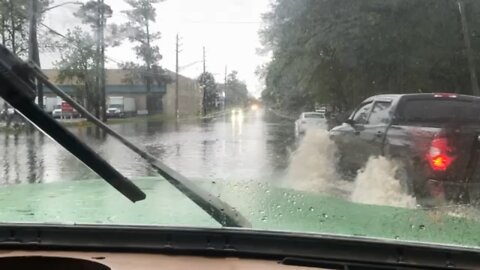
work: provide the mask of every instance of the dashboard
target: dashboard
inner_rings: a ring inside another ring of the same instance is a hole
[[[0,269],[11,270],[26,270],[41,269],[58,270],[62,269],[75,270],[129,270],[133,269],[140,270],[166,269],[173,270],[193,269],[200,270],[211,270],[218,269],[239,270],[243,269],[256,270],[288,270],[307,269],[307,267],[282,265],[277,261],[234,258],[225,258],[186,256],[174,255],[131,253],[78,252],[46,251],[0,251]]]

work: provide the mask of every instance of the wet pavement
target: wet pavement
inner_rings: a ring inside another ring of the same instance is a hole
[[[208,179],[213,181],[234,180],[274,181],[282,175],[289,161],[289,154],[294,143],[294,138],[292,122],[265,116],[262,111],[245,111],[242,113],[228,114],[207,120],[195,119],[175,121],[159,121],[135,120],[134,122],[112,125],[113,129],[158,158],[174,169],[190,178]],[[39,132],[25,133],[1,132],[0,137],[0,184],[37,183],[91,179],[99,177],[60,146]],[[137,177],[158,175],[141,158],[110,136],[103,136],[99,130],[93,127],[70,127],[69,129],[127,177]]]

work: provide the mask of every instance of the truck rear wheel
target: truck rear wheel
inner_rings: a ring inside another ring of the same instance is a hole
[[[395,172],[395,177],[399,182],[403,192],[409,195],[416,196],[413,181],[414,181],[414,177],[411,168],[404,162],[400,160],[396,159],[395,161],[394,159],[395,164],[398,166]]]
[[[431,205],[431,196],[427,190],[426,182],[426,178],[422,175],[420,167],[415,161],[406,161],[403,159],[398,159],[393,159],[393,160],[397,166],[397,169],[395,173],[395,178],[399,181],[403,191],[407,194],[414,197],[420,205],[427,207]]]
[[[417,164],[414,159],[410,160],[406,160],[403,158],[392,158],[392,160],[397,167],[395,174],[395,178],[399,181],[402,188],[408,195],[412,195],[418,199],[426,196],[425,191],[425,186],[426,180],[422,175],[421,170]]]

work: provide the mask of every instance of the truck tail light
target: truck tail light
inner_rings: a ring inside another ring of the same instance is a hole
[[[427,159],[431,167],[435,171],[446,171],[455,159],[455,157],[451,154],[452,150],[448,143],[447,138],[443,137],[437,137],[432,140],[431,145],[429,151],[427,155]]]

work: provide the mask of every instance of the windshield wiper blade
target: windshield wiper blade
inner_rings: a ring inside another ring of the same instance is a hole
[[[91,114],[84,108],[59,88],[50,82],[38,67],[34,67],[35,74],[42,83],[67,102],[74,108],[85,116],[89,120],[101,128],[108,134],[117,139],[123,144],[143,158],[146,161],[161,175],[180,191],[194,202],[218,222],[222,225],[228,227],[252,227],[248,220],[232,207],[212,194],[204,190],[184,176],[169,167],[161,162],[155,157],[144,151],[122,136]]]
[[[204,190],[184,176],[169,167],[161,162],[155,157],[144,151],[113,130],[90,113],[82,106],[50,81],[37,66],[31,63],[28,64],[21,62],[18,66],[28,69],[28,73],[35,75],[36,79],[52,90],[56,94],[78,111],[84,115],[87,119],[95,124],[102,129],[108,134],[117,139],[123,144],[136,153],[149,163],[155,170],[180,191],[189,198],[218,222],[223,226],[230,227],[251,227],[250,222],[231,206],[214,195]],[[49,117],[48,121],[53,121],[55,124],[60,125],[55,121]],[[3,72],[0,64],[0,77]],[[3,94],[0,89],[0,96]],[[32,103],[33,98],[29,101]],[[38,106],[34,106],[39,110]]]
[[[144,192],[114,168],[107,162],[60,124],[49,116],[45,111],[37,106],[34,101],[35,93],[33,86],[33,69],[27,64],[14,55],[6,48],[0,45],[0,96],[12,106],[26,119],[61,145],[125,196],[133,202],[145,199],[146,196]]]
[[[85,116],[89,120],[101,128],[108,134],[117,139],[123,144],[143,158],[147,162],[161,175],[180,191],[194,202],[218,222],[222,225],[228,227],[252,227],[248,220],[232,207],[212,194],[204,190],[184,176],[169,167],[161,162],[155,157],[140,148],[122,136],[91,114],[84,108],[59,88],[50,82],[38,67],[34,67],[35,74],[42,83],[67,102],[74,108]]]

